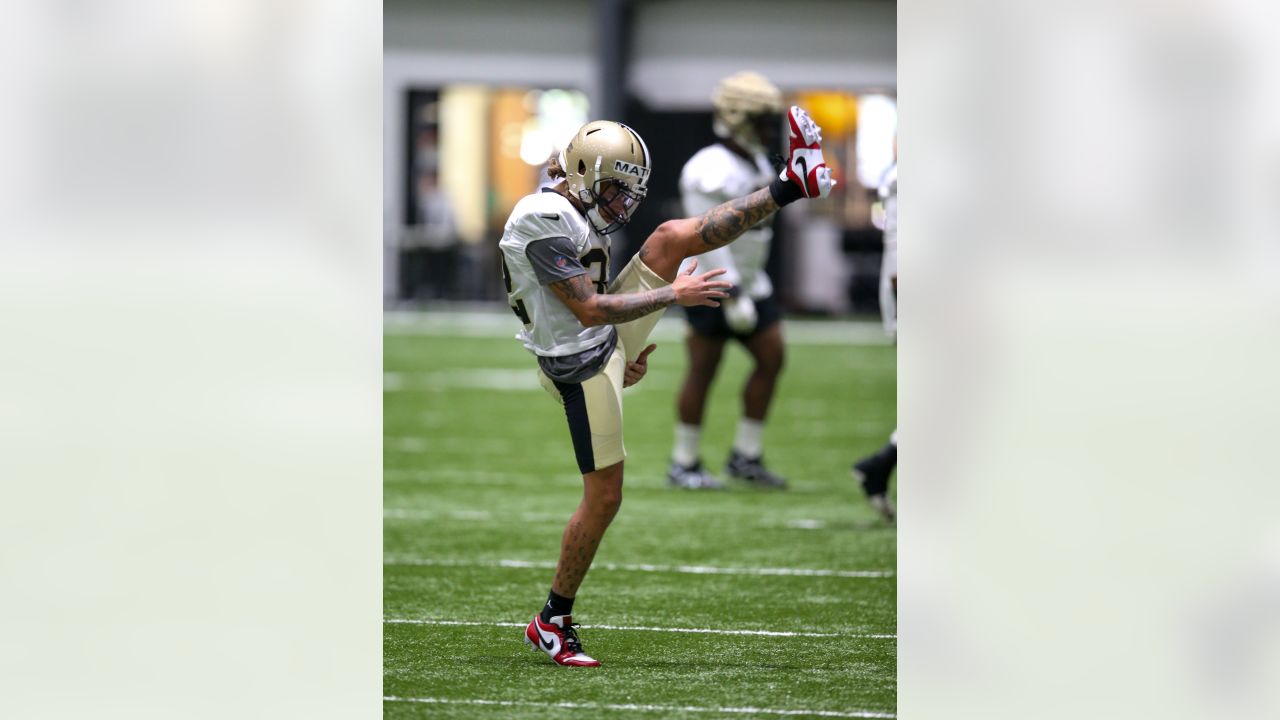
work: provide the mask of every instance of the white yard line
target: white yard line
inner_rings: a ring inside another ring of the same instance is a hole
[[[439,437],[383,436],[383,449],[408,453],[456,453],[479,454],[504,453],[511,451],[513,444],[505,441],[458,437]]]
[[[562,522],[566,517],[563,513],[525,512],[496,517],[488,511],[478,510],[456,510],[442,511],[408,508],[384,508],[384,519],[423,521],[446,519],[462,521],[510,523],[518,517],[520,521],[533,523],[548,522]],[[780,523],[762,523],[758,527],[808,530],[821,530],[827,527],[827,521],[801,518],[789,520]]]
[[[532,391],[545,392],[538,383],[534,366],[520,368],[473,368],[411,373],[399,372],[383,372],[383,392],[427,392],[451,389],[469,389],[507,391]]]
[[[436,520],[446,518],[451,520],[483,522],[495,521],[493,515],[487,511],[458,510],[448,511],[439,511],[393,508],[384,509],[384,518],[402,520]],[[566,518],[563,514],[523,512],[519,514],[519,519],[524,522],[537,522],[562,521]],[[511,515],[503,518],[496,519],[497,522],[508,523],[514,519]]]
[[[502,700],[437,698],[432,697],[412,698],[384,696],[384,702],[395,702],[437,704],[452,704],[509,707],[515,706],[593,710],[607,710],[668,713],[677,712],[705,712],[727,714],[790,716],[808,716],[846,718],[896,718],[896,714],[865,711],[842,711],[799,709],[776,709],[745,707],[684,706],[643,704],[619,704],[563,701],[555,703],[549,702]]]
[[[600,570],[693,574],[706,575],[789,576],[839,577],[844,578],[890,578],[895,576],[895,572],[890,570],[863,570],[855,571],[801,568],[735,568],[682,565],[675,566],[639,564],[593,563],[592,570]],[[542,569],[555,569],[555,563],[548,561],[529,561],[510,559],[502,559],[494,561],[480,561],[389,556],[384,559],[384,566],[486,567],[495,568]]]
[[[452,336],[513,339],[519,328],[518,321],[512,316],[508,307],[495,303],[491,311],[456,311],[440,310],[424,312],[402,311],[384,311],[384,335],[396,335]],[[784,319],[784,333],[787,343],[801,345],[890,345],[891,341],[878,321]],[[684,336],[686,324],[680,311],[670,311],[660,320],[649,338],[654,341],[678,341]]]
[[[620,626],[591,624],[583,627],[590,630],[635,631],[722,635],[737,636],[804,637],[822,638],[829,637],[837,637],[859,639],[896,639],[896,634],[855,634],[828,632],[775,631],[755,630],[737,630],[702,628],[629,626]],[[490,622],[418,619],[386,618],[384,624],[440,625],[445,626],[520,627],[525,627],[528,623],[506,622]]]
[[[525,481],[536,481],[540,483],[554,483],[558,485],[571,485],[581,488],[582,480],[580,474],[554,473],[542,474],[517,472],[456,469],[409,469],[388,467],[383,470],[384,482],[410,482],[431,483],[448,481],[470,484],[507,484]]]

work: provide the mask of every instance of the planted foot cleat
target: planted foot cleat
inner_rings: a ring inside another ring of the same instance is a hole
[[[557,665],[573,667],[596,667],[602,664],[584,653],[576,631],[577,625],[572,622],[571,616],[567,615],[553,617],[549,623],[541,620],[539,615],[535,615],[526,629],[524,640],[526,644],[531,645],[533,650],[543,650]]]

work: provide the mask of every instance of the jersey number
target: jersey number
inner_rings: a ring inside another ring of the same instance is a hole
[[[517,299],[515,303],[510,306],[514,314],[526,325],[531,324],[531,320],[527,312],[525,305],[521,299]],[[505,257],[500,255],[501,269],[506,290],[509,296],[512,291],[512,282],[509,270],[505,261]]]
[[[591,273],[591,267],[598,263],[599,267],[596,271],[596,280],[593,281],[599,294],[604,294],[607,289],[607,282],[609,255],[604,249],[595,248],[581,257],[580,261]],[[515,303],[510,306],[514,314],[526,325],[532,324],[522,299],[517,299]],[[500,256],[501,269],[506,291],[509,296],[512,291],[512,282],[510,273],[504,256]]]
[[[594,282],[598,294],[605,294],[607,289],[607,281],[609,258],[607,251],[601,248],[594,248],[580,258],[580,261],[588,270],[589,275],[592,270],[592,265],[599,263],[599,267],[596,273],[596,279]]]

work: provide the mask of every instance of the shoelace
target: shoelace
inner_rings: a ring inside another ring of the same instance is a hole
[[[582,652],[582,648],[581,643],[577,635],[576,630],[579,626],[577,622],[570,625],[563,629],[563,640],[562,644],[564,648],[571,652],[576,654]]]

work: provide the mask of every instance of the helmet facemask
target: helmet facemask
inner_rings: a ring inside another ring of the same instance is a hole
[[[602,178],[596,182],[590,190],[584,190],[582,195],[590,194],[590,202],[584,201],[584,205],[587,209],[587,217],[598,232],[603,235],[607,235],[625,227],[647,194],[647,188],[643,186],[634,186],[613,178]]]

